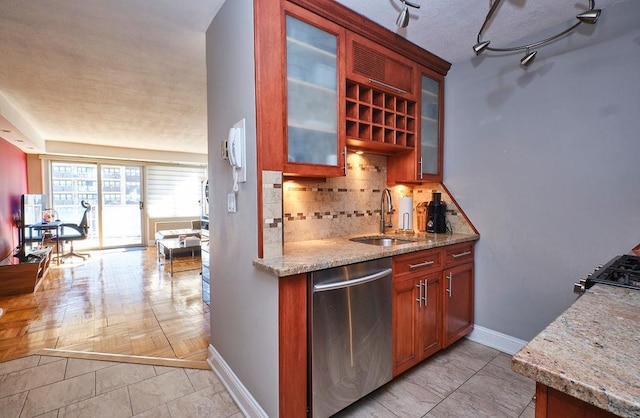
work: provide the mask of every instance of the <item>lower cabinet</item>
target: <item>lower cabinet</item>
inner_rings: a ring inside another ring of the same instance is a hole
[[[441,334],[442,330],[441,307],[442,280],[440,271],[403,280],[393,283],[393,304],[394,354],[393,372],[394,376],[402,373],[427,357],[441,349]]]
[[[394,257],[393,294],[393,373],[394,377],[402,373],[436,352],[452,344],[472,331],[474,318],[473,242],[465,244],[418,252]]]
[[[445,270],[443,275],[445,280],[444,285],[445,287],[443,309],[444,326],[443,337],[443,348],[448,346],[466,335],[472,331],[474,318],[473,291],[473,262],[449,268]]]
[[[538,418],[614,418],[616,415],[564,393],[537,382],[536,388],[535,416]]]
[[[397,376],[470,332],[473,328],[473,242],[393,256],[392,303],[393,353],[393,377]],[[309,386],[308,375],[308,282],[306,273],[279,278],[279,313],[278,317],[279,347],[279,417],[308,417]]]

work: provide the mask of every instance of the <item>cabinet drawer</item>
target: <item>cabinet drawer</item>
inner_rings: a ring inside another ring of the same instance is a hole
[[[447,267],[452,265],[456,265],[468,262],[473,261],[474,255],[474,243],[472,242],[470,243],[466,243],[454,245],[445,248],[445,264]]]
[[[396,278],[399,276],[400,281],[403,275],[419,272],[421,273],[429,271],[440,270],[442,269],[442,262],[443,256],[442,251],[438,249],[428,250],[396,256],[393,259],[393,272],[394,282],[397,282]]]

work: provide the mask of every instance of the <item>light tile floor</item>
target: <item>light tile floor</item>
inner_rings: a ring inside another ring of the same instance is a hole
[[[406,418],[412,417],[437,418],[470,418],[495,417],[534,418],[534,404],[532,400],[535,393],[535,382],[511,371],[511,356],[496,350],[468,340],[464,339],[435,355],[353,405],[335,415],[341,418],[347,417]]]
[[[242,414],[215,374],[211,371],[36,355],[0,363],[0,416],[4,417],[132,417],[227,417],[240,418]],[[497,417],[534,418],[534,408],[531,400],[535,390],[534,382],[511,371],[509,355],[468,340],[462,340],[416,367],[338,414],[339,417],[417,417],[432,418]]]

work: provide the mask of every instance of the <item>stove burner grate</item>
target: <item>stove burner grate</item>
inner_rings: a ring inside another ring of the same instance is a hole
[[[640,257],[633,255],[623,255],[615,258],[601,268],[595,271],[586,281],[586,288],[588,289],[596,283],[601,283],[636,289],[640,289]]]

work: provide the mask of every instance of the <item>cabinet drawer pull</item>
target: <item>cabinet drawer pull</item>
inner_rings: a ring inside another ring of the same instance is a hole
[[[424,294],[423,298],[424,306],[427,307],[427,299],[428,283],[426,278],[424,281],[424,290],[423,294]]]
[[[380,81],[373,79],[369,78],[369,83],[374,84],[376,84],[395,91],[401,94],[407,94],[408,92],[399,88],[396,87]]]
[[[452,255],[453,258],[457,258],[469,255],[471,255],[471,252],[469,251],[464,251],[464,252]]]
[[[427,266],[434,264],[434,261],[432,260],[428,260],[430,261],[426,261],[416,264],[409,264],[409,268],[412,269]]]

